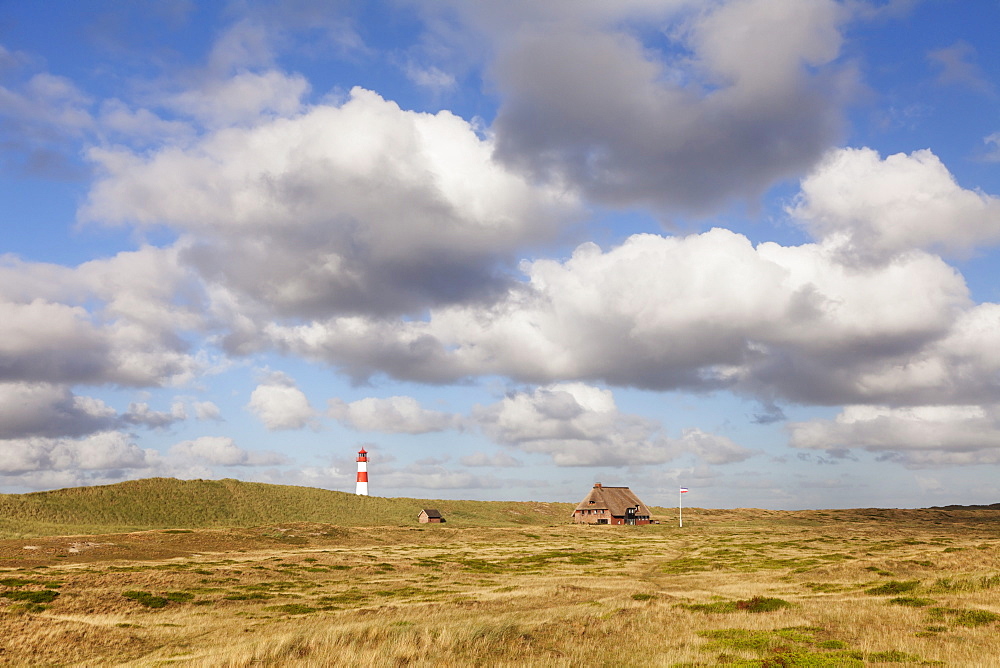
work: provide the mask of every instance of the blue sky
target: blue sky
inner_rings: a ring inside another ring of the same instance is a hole
[[[594,482],[629,485],[649,504],[672,505],[682,485],[692,506],[772,508],[907,507],[998,502],[1000,455],[1000,47],[995,38],[1000,2],[778,0],[578,2],[100,2],[0,3],[0,492],[22,492],[152,477],[231,478],[353,491],[356,450],[367,448],[372,494],[409,497],[578,501]]]

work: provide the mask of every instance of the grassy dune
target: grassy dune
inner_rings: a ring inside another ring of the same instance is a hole
[[[280,522],[322,522],[347,526],[411,525],[420,509],[431,505],[442,511],[453,526],[504,526],[564,524],[573,510],[573,504],[532,502],[430,501],[404,498],[360,497],[354,494],[311,488],[243,482],[236,480],[182,480],[157,478],[103,486],[76,488],[26,494],[0,495],[0,537],[118,532],[146,529],[181,528],[241,527]]]
[[[910,510],[869,509],[795,512],[686,509],[683,530],[671,522],[642,528],[567,525],[564,504],[458,504],[451,510],[459,519],[446,525],[417,525],[405,504],[415,500],[371,498],[369,507],[401,521],[358,526],[303,520],[251,523],[255,515],[238,515],[251,524],[182,529],[173,515],[129,516],[123,519],[163,522],[172,528],[81,536],[41,535],[0,540],[0,662],[5,665],[238,666],[739,666],[995,666],[1000,656],[1000,509],[995,507]],[[236,496],[275,492],[224,480],[213,488]],[[65,508],[64,493],[50,493],[61,499],[36,508]],[[224,523],[223,516],[206,514],[197,521]],[[100,521],[124,521],[115,514]]]

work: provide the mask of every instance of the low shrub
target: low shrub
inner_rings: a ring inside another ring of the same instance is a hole
[[[929,615],[932,620],[944,620],[950,617],[955,625],[973,627],[988,625],[1000,620],[1000,615],[986,610],[976,609],[962,609],[939,607],[929,609]]]
[[[164,597],[170,601],[182,603],[192,601],[194,598],[194,594],[189,592],[178,591],[174,592],[168,592],[164,594]]]
[[[961,626],[974,627],[988,625],[1000,620],[1000,615],[989,611],[978,609],[973,610],[962,610],[959,614],[955,616],[955,623]]]
[[[897,597],[890,600],[889,603],[897,605],[912,607],[925,607],[933,604],[935,601],[931,599],[916,597]]]
[[[261,592],[232,592],[224,596],[224,600],[236,600],[240,601],[251,600],[267,600],[272,598],[272,596]]]
[[[706,604],[690,604],[682,606],[689,610],[707,613],[728,613],[736,611],[736,603],[731,601],[720,601]]]
[[[748,600],[736,601],[736,609],[754,613],[769,612],[792,606],[792,604],[780,598],[772,598],[756,596]]]
[[[17,587],[29,585],[38,583],[34,580],[19,578],[14,578],[8,578],[0,579],[0,585],[8,587]]]
[[[122,595],[126,598],[137,602],[146,607],[157,609],[165,607],[168,603],[168,599],[163,597],[157,596],[145,591],[126,591]]]
[[[782,599],[757,596],[747,600],[723,601],[704,604],[691,604],[682,606],[690,610],[708,613],[729,613],[739,611],[754,613],[772,612],[787,607],[791,607],[791,603]]]
[[[892,595],[904,593],[916,589],[920,584],[920,580],[898,581],[893,580],[868,589],[865,592],[871,595]]]
[[[921,661],[920,657],[897,650],[888,650],[886,651],[869,653],[864,657],[868,662],[875,663],[918,663]]]
[[[32,591],[23,591],[17,590],[15,591],[8,591],[4,592],[0,595],[11,600],[39,604],[52,602],[55,598],[59,596],[59,592],[50,590]]]

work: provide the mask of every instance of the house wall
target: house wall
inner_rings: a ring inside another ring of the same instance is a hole
[[[600,519],[607,520],[607,524],[612,525],[625,525],[625,518],[611,516],[608,511],[599,511],[593,514],[586,514],[581,511],[574,511],[573,523],[592,524],[598,524]],[[650,519],[636,519],[635,525],[647,525],[652,523]]]
[[[597,524],[599,520],[604,519],[611,523],[611,516],[607,510],[595,509],[589,509],[585,510],[574,510],[573,523]]]

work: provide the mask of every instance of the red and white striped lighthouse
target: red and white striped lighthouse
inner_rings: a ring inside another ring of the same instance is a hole
[[[358,467],[356,487],[356,495],[368,495],[367,452],[363,448],[359,450],[357,459]]]

